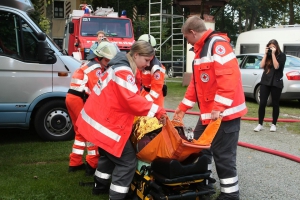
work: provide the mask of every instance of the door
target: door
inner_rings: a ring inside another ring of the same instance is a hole
[[[39,64],[38,59],[38,42],[37,35],[26,21],[21,17],[18,14],[7,11],[0,10],[0,63],[0,89],[1,93],[0,98],[0,126],[5,126],[5,124],[11,124],[13,125],[25,123],[26,116],[28,108],[32,101],[40,95],[52,91],[52,64]]]
[[[244,91],[244,93],[250,94],[254,94],[254,91],[255,87],[260,81],[263,71],[262,67],[261,69],[260,67],[260,63],[262,59],[262,57],[260,56],[252,55],[248,55],[247,57],[246,55],[243,61],[240,65],[242,79],[242,83]]]

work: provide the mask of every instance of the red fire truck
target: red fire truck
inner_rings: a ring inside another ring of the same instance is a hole
[[[66,21],[65,33],[64,37],[63,48],[69,55],[74,57],[79,60],[85,60],[88,54],[93,43],[97,41],[97,32],[101,30],[105,32],[107,38],[112,42],[116,43],[120,50],[125,52],[129,51],[131,47],[134,42],[134,35],[133,30],[132,23],[130,19],[126,17],[126,13],[119,17],[117,12],[113,12],[113,8],[99,8],[95,11],[89,6],[90,13],[87,13],[86,10],[74,10],[70,16]]]

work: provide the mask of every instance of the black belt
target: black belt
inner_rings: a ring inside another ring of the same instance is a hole
[[[77,96],[81,97],[83,100],[85,102],[89,96],[89,95],[84,92],[85,91],[81,92],[71,89],[69,89],[68,92],[69,93],[74,95]]]
[[[151,88],[150,88],[143,86],[144,90],[148,92],[150,92]]]

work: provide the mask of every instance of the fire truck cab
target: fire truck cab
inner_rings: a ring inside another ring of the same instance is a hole
[[[88,14],[83,10],[73,10],[66,22],[65,32],[64,36],[63,49],[70,55],[79,60],[85,60],[89,53],[91,47],[93,43],[97,41],[97,31],[104,31],[106,36],[110,42],[116,43],[120,50],[125,52],[129,51],[131,47],[134,42],[134,35],[133,30],[132,23],[130,19],[123,15],[119,18],[117,12],[113,12],[113,8],[104,8],[100,7],[95,11],[88,9],[92,12]]]

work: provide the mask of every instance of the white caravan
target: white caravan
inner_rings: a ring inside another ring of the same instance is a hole
[[[255,53],[264,53],[267,43],[272,39],[276,39],[278,42],[282,51],[287,54],[295,56],[300,57],[300,25],[294,25],[288,26],[280,26],[275,28],[257,29],[241,33],[238,37],[236,44],[235,51],[236,55],[242,54]]]

